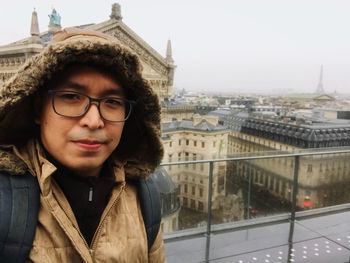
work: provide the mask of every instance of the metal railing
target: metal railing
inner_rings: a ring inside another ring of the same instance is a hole
[[[309,216],[313,214],[309,211],[297,212],[297,196],[299,183],[300,157],[342,154],[349,154],[350,150],[346,150],[322,149],[322,151],[310,152],[288,153],[283,153],[254,156],[235,157],[231,158],[211,159],[202,160],[182,161],[162,163],[161,166],[189,165],[190,164],[209,164],[208,184],[208,202],[207,223],[205,231],[206,238],[206,261],[208,262],[209,258],[210,238],[212,231],[212,199],[213,179],[214,163],[225,162],[250,161],[257,160],[279,158],[294,158],[294,165],[293,184],[291,204],[291,209],[288,214],[288,216],[275,216],[276,220],[290,220],[290,230],[288,242],[291,243],[293,239],[294,227],[294,222],[298,216]],[[317,210],[316,214],[329,213],[330,211],[334,212],[350,208],[350,203],[343,205],[335,206],[331,209],[326,209],[322,208]],[[236,228],[248,227],[252,225],[247,221],[251,220],[243,220],[245,221],[230,227],[231,231]],[[252,183],[252,176],[250,172],[249,173],[248,183],[249,191]],[[266,220],[262,219],[258,220],[255,219],[253,223],[257,223],[266,224]],[[197,235],[204,232],[202,231],[189,231],[190,235]],[[181,235],[174,233],[172,237],[168,235],[168,239],[175,238],[179,238]],[[247,209],[249,210],[250,196],[250,192],[248,195],[248,204]],[[220,231],[221,227],[215,229],[215,231]],[[257,152],[257,154],[261,154],[261,152]]]

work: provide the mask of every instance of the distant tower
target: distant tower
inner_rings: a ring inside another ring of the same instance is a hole
[[[31,34],[30,41],[32,43],[42,44],[42,41],[39,36],[40,34],[38,22],[38,17],[34,7],[34,11],[32,13],[31,23],[30,34]]]
[[[318,94],[324,94],[325,92],[323,88],[323,65],[321,65],[321,69],[320,74],[319,82],[315,93]]]

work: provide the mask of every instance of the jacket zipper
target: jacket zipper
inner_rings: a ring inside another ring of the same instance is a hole
[[[108,215],[113,207],[117,204],[119,200],[121,195],[125,188],[125,182],[124,182],[118,195],[115,200],[114,200],[112,205],[109,207],[108,211],[104,214],[103,218],[101,218],[100,222],[96,230],[91,243],[90,248],[88,245],[90,253],[93,258],[93,253],[95,249],[95,242],[99,236],[100,230],[105,220],[105,219]]]
[[[89,189],[88,201],[91,202],[92,202],[93,196],[93,188],[91,185]]]

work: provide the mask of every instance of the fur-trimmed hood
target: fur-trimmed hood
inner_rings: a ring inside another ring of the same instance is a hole
[[[124,88],[128,98],[136,101],[131,117],[126,121],[120,143],[113,154],[121,161],[125,162],[127,174],[145,177],[159,165],[163,155],[163,149],[160,139],[160,106],[157,96],[148,83],[141,75],[142,68],[137,56],[126,47],[122,46],[117,39],[99,32],[72,28],[68,28],[56,33],[50,44],[39,54],[27,60],[14,76],[8,80],[0,90],[0,144],[2,149],[0,153],[0,170],[5,170],[11,173],[18,173],[11,169],[12,165],[4,162],[17,162],[15,166],[21,166],[18,159],[11,155],[11,151],[3,150],[12,148],[3,145],[14,145],[18,148],[24,146],[29,139],[38,136],[38,128],[34,121],[34,98],[39,89],[45,88],[45,83],[50,80],[55,73],[71,63],[90,64],[106,67],[124,79],[126,84]]]

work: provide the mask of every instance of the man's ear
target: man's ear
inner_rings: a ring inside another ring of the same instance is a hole
[[[35,94],[34,99],[34,104],[33,102],[34,110],[34,120],[36,124],[41,125],[41,121],[42,107],[42,99],[40,94],[39,92]]]

